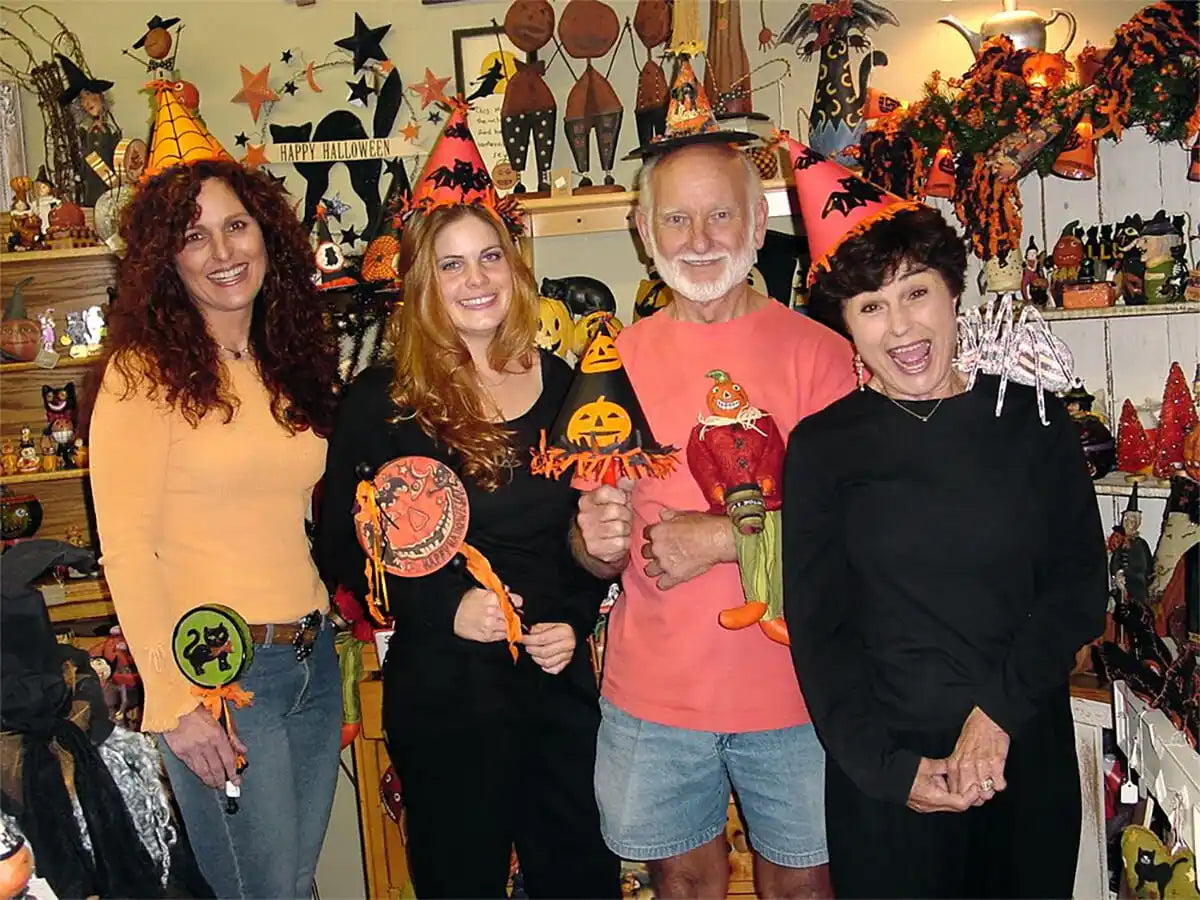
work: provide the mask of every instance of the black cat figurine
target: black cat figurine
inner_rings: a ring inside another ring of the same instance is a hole
[[[1159,898],[1164,897],[1166,888],[1173,877],[1175,868],[1187,862],[1187,857],[1178,859],[1171,863],[1154,863],[1155,854],[1153,850],[1139,848],[1134,870],[1138,877],[1137,883],[1134,889],[1135,893],[1140,892],[1148,883],[1154,883],[1157,888]]]
[[[616,300],[610,288],[602,282],[589,276],[567,276],[559,279],[543,278],[540,290],[541,296],[562,301],[574,317],[582,317],[594,312],[607,312],[616,314]]]

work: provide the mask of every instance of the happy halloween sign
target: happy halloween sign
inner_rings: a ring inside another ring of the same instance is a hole
[[[339,162],[373,159],[388,159],[413,155],[414,147],[412,142],[401,137],[310,142],[268,143],[263,148],[266,163],[279,163],[283,164],[304,163]]]

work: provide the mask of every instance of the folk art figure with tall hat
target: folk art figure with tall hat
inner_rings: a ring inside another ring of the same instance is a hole
[[[758,136],[751,132],[725,129],[719,124],[706,92],[696,75],[689,59],[680,57],[675,78],[670,90],[664,132],[652,136],[650,140],[627,155],[625,159],[648,158],[693,144],[704,143],[742,144],[758,140]]]

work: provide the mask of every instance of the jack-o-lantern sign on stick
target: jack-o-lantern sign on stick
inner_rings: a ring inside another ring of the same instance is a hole
[[[398,457],[384,464],[371,476],[360,479],[353,516],[358,539],[367,554],[368,610],[378,624],[386,624],[387,593],[386,572],[403,577],[420,577],[440,569],[462,553],[469,573],[485,588],[496,593],[505,617],[507,641],[515,663],[517,655],[516,644],[520,642],[520,623],[505,587],[484,555],[465,541],[469,519],[467,492],[458,476],[444,463],[424,456]]]
[[[538,448],[534,449],[531,472],[556,479],[571,469],[582,479],[612,485],[620,478],[665,477],[677,466],[677,448],[660,445],[655,441],[621,361],[615,340],[618,328],[610,314],[597,314],[595,335],[584,350],[573,382],[549,437],[543,430]]]

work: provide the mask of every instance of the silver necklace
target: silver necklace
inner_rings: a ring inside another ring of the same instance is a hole
[[[939,398],[929,413],[922,415],[905,406],[898,401],[886,394],[884,394],[894,405],[911,416],[924,423],[929,421],[940,407],[945,398]]]

